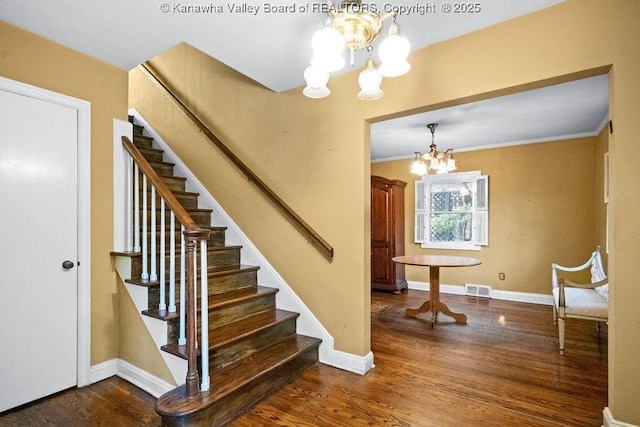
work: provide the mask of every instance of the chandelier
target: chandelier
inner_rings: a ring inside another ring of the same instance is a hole
[[[357,96],[360,100],[375,100],[384,96],[380,87],[383,77],[394,77],[404,75],[412,68],[406,59],[410,50],[410,45],[407,39],[399,35],[399,28],[396,22],[396,12],[393,11],[380,16],[375,12],[375,6],[362,4],[361,0],[344,0],[337,9],[330,0],[327,4],[328,18],[312,39],[314,55],[309,66],[304,70],[304,77],[307,85],[303,91],[304,95],[311,98],[324,98],[330,94],[327,84],[331,73],[339,70],[345,66],[344,51],[349,51],[351,67],[355,64],[354,56],[356,51],[366,49],[369,55],[363,71],[359,74],[358,83],[361,89]],[[378,69],[372,55],[373,49],[372,44],[383,28],[383,21],[389,18],[394,19],[388,30],[388,37],[380,44],[379,51],[381,64]]]
[[[415,159],[412,164],[411,173],[421,176],[427,174],[428,169],[435,170],[437,174],[444,174],[457,169],[454,157],[453,159],[452,149],[448,149],[445,151],[438,151],[435,142],[435,130],[438,125],[437,123],[433,123],[426,126],[431,130],[432,142],[427,153],[423,154],[419,152],[415,152]],[[426,164],[428,160],[429,165]]]

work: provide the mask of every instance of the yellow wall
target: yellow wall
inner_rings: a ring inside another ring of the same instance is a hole
[[[159,349],[150,334],[138,310],[124,284],[121,280],[118,280],[118,296],[119,318],[120,325],[119,332],[119,358],[126,361],[150,374],[167,382],[175,385],[175,381],[161,354]]]
[[[110,253],[113,249],[112,197],[112,131],[114,118],[127,120],[127,72],[0,21],[0,76],[91,102],[91,252],[91,365],[97,364],[118,357],[118,313],[116,279],[111,263]]]
[[[372,163],[371,174],[408,182],[405,192],[405,249],[406,255],[433,254],[444,254],[479,257],[483,265],[469,269],[444,269],[441,273],[441,283],[456,285],[470,283],[490,285],[493,289],[544,294],[550,294],[550,266],[553,261],[568,266],[579,265],[586,261],[598,243],[604,248],[604,240],[597,242],[597,212],[600,205],[604,205],[602,197],[596,200],[597,182],[602,181],[602,175],[597,175],[598,165],[603,160],[597,155],[598,146],[596,137],[456,153],[457,172],[478,170],[489,177],[489,244],[480,251],[459,251],[424,249],[414,242],[414,213],[415,205],[414,182],[420,178],[408,172],[413,159]],[[406,266],[407,281],[429,281],[423,268]],[[499,273],[505,273],[505,280],[499,280]]]
[[[246,180],[187,124],[137,71],[131,72],[131,102],[171,143],[173,147],[329,330],[339,350],[362,355],[370,350],[369,277],[369,166],[368,122],[565,81],[610,71],[611,116],[615,132],[608,138],[611,157],[609,274],[612,283],[609,333],[610,409],[617,420],[640,425],[640,408],[637,404],[637,391],[640,387],[640,285],[639,204],[635,194],[639,177],[640,144],[636,144],[640,129],[640,85],[637,78],[640,72],[640,3],[633,0],[611,0],[605,6],[597,0],[569,0],[558,5],[411,53],[412,71],[406,76],[384,81],[385,99],[372,103],[357,102],[356,72],[335,78],[330,83],[331,97],[321,100],[304,99],[299,89],[277,95],[189,47],[181,45],[151,62],[161,73],[172,81],[198,114],[202,114],[222,139],[335,248],[335,258],[330,264],[301,237]]]

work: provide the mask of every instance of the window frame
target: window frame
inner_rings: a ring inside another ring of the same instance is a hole
[[[421,244],[421,248],[430,249],[465,250],[481,250],[482,246],[488,245],[489,225],[488,196],[489,196],[488,175],[482,175],[480,171],[465,172],[435,175],[423,175],[421,180],[415,182],[415,228],[414,241]],[[471,237],[470,241],[457,241],[453,242],[433,241],[429,240],[430,234],[429,230],[430,216],[433,212],[430,208],[430,202],[431,186],[435,184],[450,183],[464,183],[471,183],[472,207],[471,211],[472,216]]]

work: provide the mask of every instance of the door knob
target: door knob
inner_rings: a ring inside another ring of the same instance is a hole
[[[63,268],[68,270],[74,267],[74,263],[71,261],[67,260],[63,262],[62,265]]]

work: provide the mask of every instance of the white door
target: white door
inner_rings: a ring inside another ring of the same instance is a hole
[[[0,412],[73,386],[77,385],[78,287],[77,261],[78,257],[78,159],[78,110],[0,89],[0,298],[2,302],[0,312]],[[65,260],[74,264],[64,267]]]

